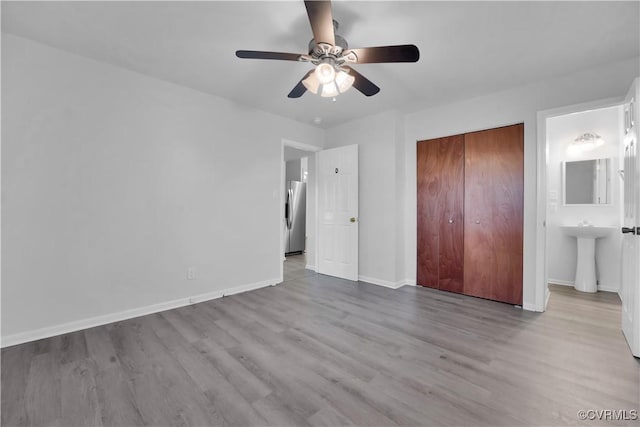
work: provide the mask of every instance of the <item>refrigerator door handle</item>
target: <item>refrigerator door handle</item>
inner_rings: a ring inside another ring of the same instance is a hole
[[[291,203],[290,199],[289,201],[289,195],[290,197],[291,193],[289,193],[289,189],[287,189],[287,196],[284,202],[284,222],[288,230],[289,226],[289,203]]]
[[[288,229],[291,229],[293,221],[293,192],[290,188],[288,191],[287,197],[288,201],[287,206],[287,225]]]

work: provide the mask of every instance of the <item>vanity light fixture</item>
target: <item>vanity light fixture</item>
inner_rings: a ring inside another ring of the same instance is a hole
[[[582,151],[589,151],[594,149],[600,146],[604,145],[605,142],[600,135],[590,132],[586,132],[576,138],[571,146]]]

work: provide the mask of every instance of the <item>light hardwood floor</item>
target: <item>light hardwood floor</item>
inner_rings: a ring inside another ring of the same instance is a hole
[[[619,329],[620,304],[614,294],[578,295],[571,288],[553,287],[548,312],[541,314],[526,312],[508,305],[419,287],[406,287],[394,290],[312,274],[263,289],[4,349],[2,353],[2,425],[84,426],[101,425],[329,426],[452,425],[478,426],[551,425],[580,425],[576,414],[579,409],[639,409],[640,364],[630,353]],[[584,425],[601,425],[605,423],[588,421]]]
[[[301,254],[297,255],[291,255],[287,256],[283,264],[283,283],[289,281],[306,277],[312,276],[316,274],[314,271],[306,269],[306,254]]]

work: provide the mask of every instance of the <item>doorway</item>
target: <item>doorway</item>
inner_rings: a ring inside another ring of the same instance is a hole
[[[545,311],[551,295],[550,285],[574,287],[576,277],[578,241],[565,226],[590,226],[602,225],[606,222],[613,227],[621,221],[621,196],[622,186],[619,174],[620,169],[618,148],[620,147],[619,128],[616,117],[622,110],[623,99],[612,98],[538,112],[538,174],[539,178],[538,193],[538,217],[542,219],[537,223],[537,258],[536,311]],[[601,199],[604,203],[575,203],[578,189],[567,197],[566,184],[571,188],[575,181],[571,176],[567,177],[567,165],[571,174],[580,169],[582,161],[601,159],[610,159],[608,167],[608,198]],[[578,148],[577,140],[588,132],[600,137],[605,143],[586,150]],[[604,266],[605,277],[600,286],[602,291],[615,290],[616,275],[615,267]],[[602,267],[597,275],[602,278]],[[612,257],[611,252],[606,258]]]
[[[545,311],[550,296],[549,281],[562,281],[549,276],[555,273],[551,251],[558,245],[554,240],[559,236],[576,239],[574,283],[559,283],[563,285],[570,285],[578,292],[594,294],[599,291],[613,291],[620,304],[621,318],[620,327],[634,356],[640,357],[640,231],[638,224],[640,212],[640,158],[637,154],[638,126],[640,116],[636,103],[640,96],[640,79],[635,79],[625,98],[615,98],[538,112],[538,191],[537,256],[536,311]],[[583,122],[589,129],[579,129],[576,137],[563,137],[565,148],[553,143],[553,129],[558,127],[558,120],[567,122],[585,115],[604,113],[612,114],[610,135],[606,138],[593,128],[599,123],[592,118]],[[613,281],[606,283],[603,279],[607,267],[611,267],[611,260],[602,260],[607,254],[603,247],[598,261],[597,240],[611,239],[619,268],[614,265],[611,274]],[[559,209],[579,211],[580,219],[568,217],[560,221],[556,219]],[[582,179],[573,179],[570,174],[581,170],[589,163],[595,165]],[[558,162],[551,154],[553,149],[560,149],[571,158]],[[585,191],[567,185],[573,181],[573,185],[586,182],[592,186]],[[597,153],[596,149],[605,150],[608,137],[611,143],[606,152]],[[560,172],[561,181],[553,178]],[[573,161],[583,164],[569,166]],[[605,214],[607,207],[612,212]]]
[[[281,197],[281,219],[280,223],[281,235],[280,255],[281,263],[280,283],[310,276],[316,274],[316,265],[315,260],[317,252],[316,247],[317,225],[316,217],[317,195],[317,167],[316,154],[321,148],[310,145],[293,141],[282,140]]]
[[[620,249],[622,237],[619,231],[622,223],[624,181],[620,172],[623,168],[620,162],[623,144],[620,126],[623,114],[622,104],[548,117],[546,121],[547,161],[546,179],[547,183],[546,249],[547,283],[575,288],[577,292],[587,293],[606,292],[618,293],[620,287],[621,256]]]
[[[358,282],[358,249],[359,245],[358,234],[359,225],[358,208],[358,146],[354,144],[323,150],[315,146],[288,140],[282,140],[281,151],[280,231],[281,241],[279,256],[281,260],[279,282],[283,282],[286,245],[285,240],[287,225],[287,217],[284,213],[287,202],[287,180],[286,161],[306,157],[306,223],[304,251],[295,251],[304,253],[305,269],[315,273],[324,274]]]

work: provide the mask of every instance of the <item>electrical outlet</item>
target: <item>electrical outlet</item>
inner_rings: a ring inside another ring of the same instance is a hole
[[[193,267],[189,267],[187,271],[187,279],[190,280],[194,280],[196,277],[196,273],[194,268]]]

